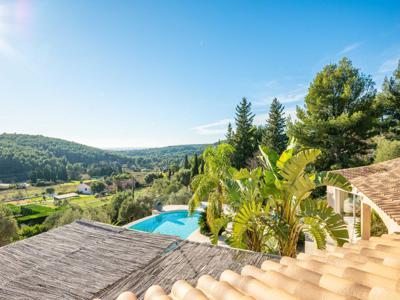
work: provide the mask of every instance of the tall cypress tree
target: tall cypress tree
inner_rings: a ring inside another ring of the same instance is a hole
[[[189,169],[190,167],[189,161],[188,160],[188,156],[186,155],[185,154],[184,161],[183,165],[184,169]]]
[[[229,121],[227,130],[226,139],[227,143],[232,145],[233,143],[234,133],[232,127],[232,125]]]
[[[285,132],[286,122],[284,115],[284,108],[282,104],[275,97],[271,104],[268,118],[267,120],[267,124],[264,131],[262,139],[262,145],[268,146],[269,148],[274,149],[277,153],[281,153],[285,150],[288,139]]]
[[[364,158],[371,146],[367,141],[373,134],[374,125],[379,114],[375,108],[374,102],[376,91],[371,77],[364,74],[354,67],[349,59],[344,58],[337,64],[330,64],[324,67],[322,71],[318,73],[309,88],[308,93],[305,98],[305,109],[297,108],[297,114],[298,120],[293,124],[289,124],[288,135],[296,138],[302,146],[321,149],[322,153],[317,165],[318,169],[324,170],[353,167],[364,163]]]
[[[235,120],[236,128],[236,132],[234,136],[234,142],[233,144],[235,149],[234,158],[234,163],[237,168],[241,168],[245,166],[247,162],[253,155],[255,151],[256,146],[255,144],[253,123],[254,115],[251,111],[251,104],[246,98],[242,98],[242,100],[236,108],[236,115]]]
[[[198,155],[196,154],[194,154],[193,164],[191,170],[191,178],[193,178],[195,176],[199,174],[199,166]]]

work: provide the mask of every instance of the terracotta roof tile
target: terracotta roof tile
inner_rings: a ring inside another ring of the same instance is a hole
[[[334,172],[342,175],[348,179],[350,183],[372,201],[400,225],[400,158],[395,159],[379,163],[361,167],[338,170]]]
[[[326,251],[317,250],[312,254],[299,254],[297,258],[282,257],[279,263],[271,260],[266,260],[260,268],[251,265],[243,266],[241,274],[228,270],[222,273],[219,279],[206,275],[199,278],[195,287],[182,280],[176,282],[169,293],[158,286],[153,286],[148,289],[144,297],[145,300],[229,300],[271,299],[338,300],[342,299],[389,300],[400,299],[400,235],[386,234],[379,238],[373,237],[369,241],[361,240],[354,244],[345,244],[343,248],[330,246]],[[118,300],[127,300],[134,299],[132,294],[124,294],[128,297],[119,296]]]

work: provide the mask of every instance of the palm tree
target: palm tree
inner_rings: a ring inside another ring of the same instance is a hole
[[[340,245],[347,241],[348,235],[346,226],[341,216],[335,213],[332,208],[328,206],[326,201],[311,199],[311,193],[317,188],[328,185],[338,187],[345,190],[350,190],[350,185],[346,179],[339,174],[324,172],[319,173],[309,172],[309,165],[315,161],[321,152],[316,149],[308,149],[295,152],[295,144],[291,143],[285,151],[279,156],[272,150],[266,147],[260,147],[262,166],[251,172],[242,169],[233,174],[233,178],[238,184],[241,201],[241,205],[232,217],[233,223],[233,229],[229,240],[232,246],[249,249],[255,251],[276,252],[281,255],[294,257],[301,232],[308,233],[312,236],[320,249],[325,247],[328,235]],[[233,199],[237,199],[237,193],[233,193]]]
[[[216,147],[209,147],[203,152],[204,164],[204,174],[199,174],[193,178],[191,185],[193,191],[193,195],[189,203],[189,208],[191,213],[200,205],[202,201],[207,201],[207,221],[212,233],[213,233],[217,223],[222,222],[223,221],[218,219],[223,215],[223,205],[226,201],[226,195],[225,180],[230,177],[230,172],[232,172],[231,161],[234,149],[231,145],[225,144],[221,144]],[[218,238],[218,232],[215,237],[213,235],[214,240]]]

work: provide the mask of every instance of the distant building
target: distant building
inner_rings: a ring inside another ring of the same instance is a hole
[[[92,192],[90,186],[82,182],[77,186],[77,192],[81,194],[89,195],[93,193]]]

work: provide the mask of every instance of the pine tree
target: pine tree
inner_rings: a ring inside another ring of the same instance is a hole
[[[381,126],[382,132],[388,139],[393,139],[400,140],[400,61],[399,59],[398,67],[390,78],[385,78],[382,87],[382,92],[378,94],[377,99],[378,104],[381,108],[382,112]]]
[[[274,150],[278,153],[282,153],[286,148],[287,143],[288,139],[285,132],[286,122],[284,115],[284,108],[282,104],[275,97],[271,104],[269,114],[267,121],[267,124],[264,131],[262,139],[262,144],[269,147]]]
[[[226,141],[227,143],[232,145],[233,144],[234,134],[234,133],[231,122],[229,122],[228,125],[226,137]]]
[[[184,161],[183,165],[184,169],[190,169],[190,165],[188,160],[188,156],[186,155],[185,154]]]
[[[242,98],[242,100],[236,108],[236,115],[235,119],[236,127],[236,132],[234,136],[234,142],[233,144],[235,149],[234,158],[234,163],[235,167],[240,168],[244,167],[249,159],[253,156],[256,146],[255,144],[253,123],[254,115],[251,111],[251,104],[246,98]]]
[[[194,154],[193,165],[192,163],[191,174],[191,178],[192,178],[197,175],[199,174],[199,166],[198,155],[196,154]]]
[[[289,126],[288,135],[295,137],[302,146],[310,148],[316,148],[322,150],[322,157],[318,160],[317,169],[324,170],[353,167],[364,163],[364,158],[370,147],[368,140],[373,134],[372,130],[379,114],[375,108],[374,102],[376,91],[371,77],[363,74],[353,66],[350,60],[344,58],[337,64],[331,64],[324,67],[322,71],[318,73],[309,88],[305,101],[305,109],[297,108],[297,121]]]

